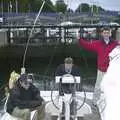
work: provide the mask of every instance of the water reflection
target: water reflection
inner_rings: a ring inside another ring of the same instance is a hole
[[[41,81],[41,88],[43,87],[42,84],[46,84],[46,86],[54,85],[53,84],[54,79],[54,74],[56,70],[57,66],[63,62],[64,62],[64,57],[59,59],[54,59],[50,64],[49,60],[50,58],[45,59],[41,58],[28,58],[25,65],[26,69],[27,72],[37,74],[36,78],[40,83]],[[5,83],[8,83],[9,77],[11,72],[14,70],[19,73],[22,65],[22,59],[9,59],[5,60],[0,60],[0,79],[1,85]],[[96,73],[96,68],[95,64],[96,64],[95,60],[88,60],[87,62],[87,66],[86,68],[86,63],[83,59],[83,61],[77,61],[76,59],[75,64],[76,64],[80,67],[82,82],[82,84],[87,84],[94,85],[95,81]]]

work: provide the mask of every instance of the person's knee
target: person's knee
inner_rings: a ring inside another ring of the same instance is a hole
[[[30,109],[19,109],[17,106],[13,111],[11,115],[21,119],[28,120],[30,119],[30,113],[31,115]]]
[[[25,114],[26,113],[30,113],[30,109],[24,109]]]
[[[24,116],[25,120],[29,120],[31,116],[31,113],[30,109],[24,109]]]

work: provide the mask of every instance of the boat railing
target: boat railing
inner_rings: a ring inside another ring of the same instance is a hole
[[[94,36],[95,39],[99,39],[101,37],[100,35],[100,31],[102,27],[107,26],[111,27],[111,28],[113,32],[113,37],[116,37],[116,33],[119,38],[120,38],[120,36],[118,36],[120,31],[118,28],[120,28],[120,25],[96,25],[98,24],[92,25],[86,25],[88,24],[82,25],[77,24],[74,24],[70,25],[63,25],[65,26],[59,25],[45,25],[47,26],[36,25],[33,32],[32,33],[31,37],[30,35],[30,40],[29,45],[48,45],[46,46],[55,45],[64,44],[66,45],[71,44],[75,44],[77,41],[77,36],[81,36],[84,32],[89,32],[90,29],[90,32],[95,33]],[[24,45],[26,44],[32,28],[32,26],[23,25],[21,26],[16,26],[12,25],[8,26],[3,25],[2,27],[1,25],[1,31],[5,31],[6,33],[7,41],[8,45]],[[117,32],[118,30],[118,34]]]

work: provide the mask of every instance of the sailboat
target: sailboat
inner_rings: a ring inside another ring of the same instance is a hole
[[[80,120],[90,115],[91,117],[95,115],[93,114],[99,114],[99,113],[94,111],[98,109],[94,108],[93,109],[91,104],[92,102],[92,92],[88,92],[82,91],[77,88],[79,88],[81,83],[81,79],[80,76],[73,76],[69,74],[67,74],[63,76],[56,76],[55,79],[55,87],[56,85],[58,88],[57,90],[56,87],[52,88],[54,89],[48,90],[40,90],[40,94],[43,99],[44,99],[46,103],[45,110],[46,113],[49,113],[49,120],[54,120],[52,119],[59,120]],[[4,105],[4,109],[0,112],[3,112],[3,114],[1,114],[1,120],[17,120],[19,119],[12,116],[8,113],[7,114],[6,107],[7,101],[9,96],[8,96],[5,101]],[[36,110],[31,112],[31,120],[36,120]],[[36,87],[40,88],[40,83],[35,80],[33,80],[33,83]],[[65,84],[69,85],[67,93],[64,89],[64,84]],[[75,101],[75,105],[74,103],[72,106],[71,108],[72,101]],[[63,91],[62,95],[61,93],[61,88]],[[68,90],[72,89],[72,92]],[[62,81],[61,79],[62,77]],[[72,114],[71,112],[72,110]]]
[[[83,89],[79,89],[81,85],[81,77],[79,76],[72,76],[71,74],[67,74],[63,76],[55,76],[53,81],[54,81],[55,86],[53,89],[49,90],[41,90],[40,88],[40,93],[41,97],[45,100],[46,104],[45,108],[45,112],[50,114],[49,120],[106,120],[104,116],[107,113],[106,110],[107,107],[104,94],[102,94],[97,104],[97,108],[96,106],[93,106],[92,102],[93,92],[86,91]],[[18,118],[16,118],[7,113],[6,108],[7,101],[9,97],[8,95],[4,100],[4,107],[0,112],[0,120],[18,120]],[[34,23],[33,29],[32,29],[26,46],[25,53],[23,59],[23,65],[21,73],[25,73],[25,59],[27,51],[27,50],[31,36],[33,30],[36,22],[41,11],[45,3],[44,1],[42,5]],[[36,110],[31,112],[31,120],[36,120]],[[64,84],[66,84],[69,86],[69,90],[72,89],[73,89],[72,93],[71,91],[65,92],[64,89]],[[34,85],[39,88],[41,84],[35,79],[34,78],[33,83]],[[63,89],[63,93],[61,95],[61,89]],[[71,105],[74,100],[74,103],[72,107],[71,106]],[[112,63],[113,62],[109,63],[112,64]],[[111,69],[110,67],[109,69]],[[34,74],[33,75],[34,77]],[[57,88],[59,89],[56,89]]]

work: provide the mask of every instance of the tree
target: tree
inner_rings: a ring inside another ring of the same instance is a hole
[[[47,0],[46,3],[45,7],[43,8],[45,8],[44,11],[47,12],[56,12],[55,6],[53,4],[50,0]]]
[[[29,0],[11,0],[12,1],[12,5],[13,5],[13,12],[15,12],[17,10],[18,12],[27,12],[28,9],[28,2],[29,2]],[[16,5],[18,5],[16,6]],[[17,7],[17,8],[16,8]]]
[[[90,10],[89,4],[85,3],[82,3],[82,5],[81,3],[75,11],[76,12],[89,12]]]
[[[102,7],[98,6],[98,10],[99,12],[104,11],[105,11]]]
[[[59,12],[65,13],[67,8],[67,6],[64,1],[65,0],[57,0],[55,4],[56,11]]]
[[[41,0],[33,0],[35,1],[31,0],[29,2],[30,6],[29,4],[30,10],[32,12],[38,12],[43,3],[43,1]],[[42,11],[45,12],[54,12],[55,10],[55,8],[53,4],[50,0],[46,0],[46,2],[45,3]]]
[[[10,0],[0,0],[0,4],[2,8],[1,9],[2,12],[8,12],[8,11],[10,7],[9,2],[10,4]]]
[[[15,11],[24,12],[27,10],[27,5],[29,0],[1,0],[0,3],[3,4],[3,11],[6,12],[17,12]]]
[[[42,0],[0,0],[0,5],[4,7],[3,8],[1,7],[0,11],[9,12],[7,11],[17,12],[15,11],[22,12],[29,12],[27,11],[32,12],[38,12],[43,2]],[[51,12],[55,11],[55,8],[53,4],[50,0],[46,0],[45,4],[44,5],[43,11],[47,12]]]

